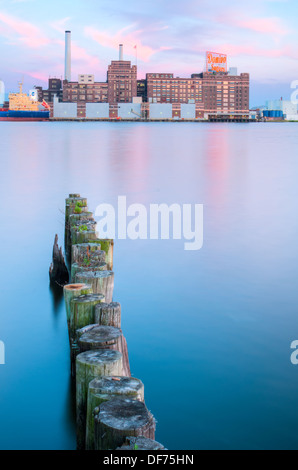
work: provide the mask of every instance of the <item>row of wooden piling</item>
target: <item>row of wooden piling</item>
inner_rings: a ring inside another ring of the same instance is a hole
[[[96,231],[96,224],[92,212],[88,211],[87,200],[78,194],[70,194],[66,200],[65,213],[65,249],[70,271],[70,284],[64,285],[64,294],[69,335],[71,374],[76,386],[76,408],[77,448],[89,450],[115,450],[119,449],[146,450],[157,450],[165,448],[155,441],[156,420],[146,406],[144,396],[144,385],[141,380],[131,377],[126,339],[121,331],[121,305],[113,300],[114,277],[113,266],[113,256],[114,240],[100,239]]]

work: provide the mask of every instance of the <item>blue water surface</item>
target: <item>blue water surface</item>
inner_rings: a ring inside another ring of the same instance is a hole
[[[132,374],[144,381],[146,404],[157,419],[156,439],[170,449],[298,449],[298,366],[291,365],[291,341],[298,339],[298,223],[297,212],[298,190],[298,124],[162,123],[2,123],[0,124],[1,194],[2,205],[0,282],[1,288],[0,337],[6,347],[6,365],[0,365],[0,449],[75,449],[75,435],[73,399],[69,374],[68,336],[63,299],[49,289],[48,271],[55,232],[63,244],[64,224],[64,201],[69,193],[78,192],[87,197],[91,211],[103,202],[117,206],[117,196],[126,195],[128,204],[139,203],[148,207],[152,203],[204,204],[204,245],[200,251],[184,251],[184,240],[115,240],[114,264],[115,278],[114,300],[122,304],[122,325],[128,344]]]

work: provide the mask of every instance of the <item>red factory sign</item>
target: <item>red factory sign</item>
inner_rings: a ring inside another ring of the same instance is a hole
[[[227,55],[208,51],[207,53],[206,51],[206,71],[209,72],[227,72]]]

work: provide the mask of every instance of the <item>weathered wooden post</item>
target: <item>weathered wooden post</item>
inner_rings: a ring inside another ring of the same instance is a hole
[[[52,262],[49,269],[49,275],[51,283],[55,283],[60,286],[66,285],[69,281],[69,274],[66,265],[64,257],[62,252],[62,248],[59,249],[58,244],[58,236],[56,233],[53,247]]]
[[[114,281],[114,273],[108,270],[107,271],[87,272],[81,273],[77,273],[75,277],[75,281],[79,283],[87,283],[91,285],[94,293],[102,293],[105,297],[105,302],[110,303],[112,302],[113,295]]]
[[[79,297],[79,296],[92,293],[92,287],[89,285],[82,283],[78,283],[74,284],[69,284],[64,286],[63,290],[66,309],[67,321],[69,327],[69,321],[71,313],[71,302],[75,297]]]
[[[70,222],[69,218],[71,214],[80,214],[83,212],[87,212],[87,198],[83,198],[79,197],[76,193],[75,197],[70,197],[66,198],[65,203],[65,251],[69,257],[70,253],[70,245],[71,241],[70,236]]]
[[[111,349],[120,351],[122,353],[123,369],[122,373],[119,375],[127,376],[131,376],[127,345],[127,342],[120,329],[110,326],[102,326],[94,324],[91,324],[76,331],[77,348],[80,353],[87,350],[104,349]]]
[[[98,271],[102,271],[107,270],[107,264],[104,262],[96,260],[98,259],[89,258],[82,262],[81,264],[77,263],[72,263],[71,268],[71,279],[74,280],[77,273],[92,271],[93,272]]]
[[[139,379],[128,377],[104,377],[100,378],[96,378],[89,383],[88,391],[87,410],[86,439],[86,450],[94,450],[95,446],[94,439],[94,414],[98,414],[100,405],[104,402],[117,397],[127,397],[144,402],[144,384]]]
[[[121,328],[121,307],[120,303],[116,302],[112,302],[109,304],[105,302],[100,304],[95,307],[95,323],[98,323],[100,325],[113,326],[117,328]]]
[[[143,450],[147,451],[156,450],[167,450],[163,445],[158,442],[148,438],[141,436],[137,436],[139,437],[127,437],[124,444],[120,447],[119,447],[115,450],[134,450],[132,451],[139,450]]]
[[[71,300],[70,306],[69,330],[71,353],[70,352],[71,362],[71,373],[73,377],[75,374],[75,358],[79,351],[77,340],[77,336],[76,331],[85,326],[94,323],[95,304],[96,305],[104,300],[104,296],[101,294],[85,294],[87,295],[82,295]]]
[[[155,420],[153,416],[149,411],[144,403],[130,398],[115,398],[100,404],[99,411],[95,416],[95,450],[114,450],[125,442],[127,436],[143,436],[154,440],[155,436]]]
[[[105,239],[97,238],[98,242],[101,244],[101,248],[106,254],[106,261],[108,266],[108,270],[112,271],[113,269],[113,262],[114,244],[114,240],[112,239]]]
[[[78,244],[87,243],[97,239],[97,234],[98,233],[93,230],[79,230],[78,227],[72,227],[71,230],[71,245]]]
[[[91,243],[77,244],[73,245],[72,248],[72,263],[79,263],[83,261],[89,255],[93,259],[98,259],[99,262],[106,262],[106,255],[105,253],[102,249],[101,251],[101,247],[100,243],[95,243],[89,242]]]
[[[104,376],[120,376],[122,371],[122,356],[119,351],[111,350],[97,350],[95,351],[87,351],[78,355],[76,359],[76,394],[77,426],[77,445],[80,450],[85,448],[86,422],[88,385],[94,378],[98,378]]]

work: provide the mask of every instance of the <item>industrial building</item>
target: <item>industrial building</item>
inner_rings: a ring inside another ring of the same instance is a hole
[[[162,120],[166,119],[187,120],[218,120],[241,121],[249,119],[249,74],[245,73],[237,74],[237,69],[233,68],[227,70],[227,55],[206,52],[206,71],[192,74],[190,78],[174,77],[173,73],[147,73],[146,79],[137,80],[137,66],[123,59],[123,44],[119,45],[119,59],[112,61],[108,68],[106,82],[96,82],[93,75],[80,74],[76,82],[71,80],[71,31],[65,31],[65,78],[63,82],[63,92],[57,90],[55,105],[51,105],[51,115],[55,118],[69,118],[104,119],[151,119]],[[49,85],[48,96],[48,101],[44,90],[42,98],[51,103],[54,95],[50,91]],[[66,104],[75,104],[75,107],[65,106],[65,111],[59,106],[61,101]],[[109,113],[106,107],[99,107],[98,104],[109,104]]]

